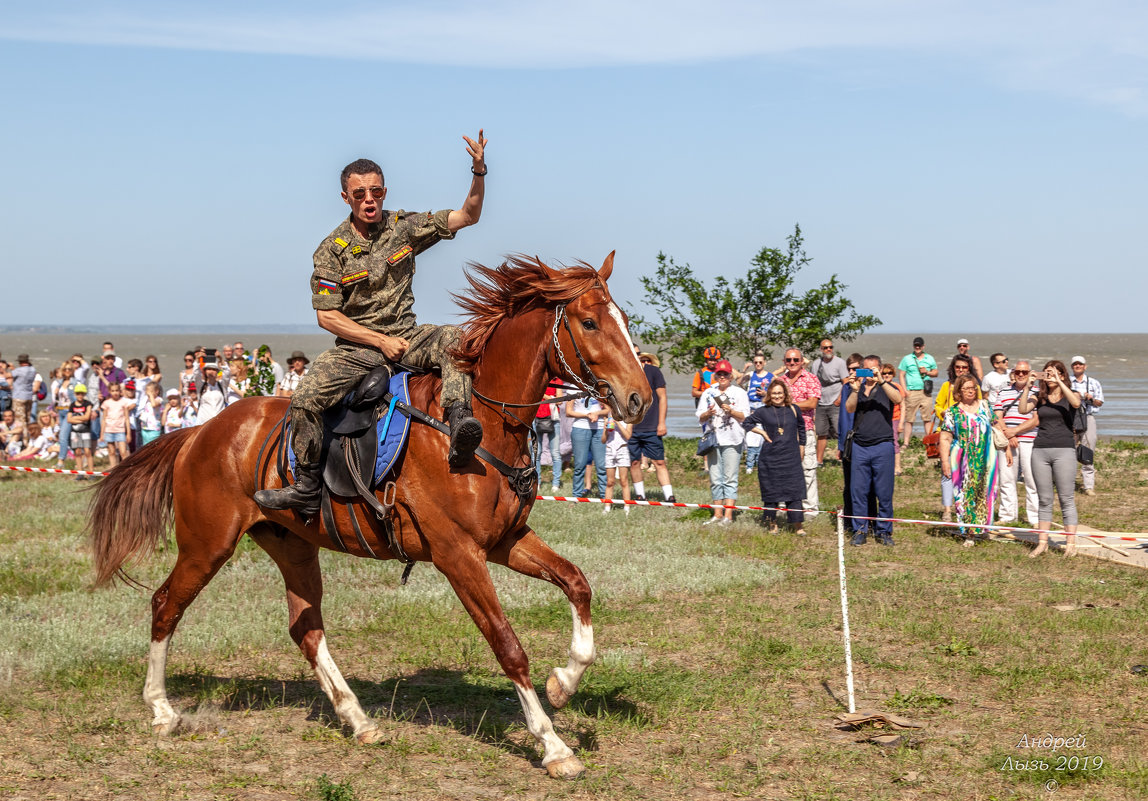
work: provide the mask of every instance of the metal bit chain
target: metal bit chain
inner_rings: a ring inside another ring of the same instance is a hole
[[[552,341],[556,355],[560,364],[572,378],[573,382],[589,396],[600,402],[604,399],[596,389],[583,381],[578,372],[574,371],[565,360],[558,338],[559,326],[565,314],[565,304],[559,304],[555,309],[555,319],[552,331]]]

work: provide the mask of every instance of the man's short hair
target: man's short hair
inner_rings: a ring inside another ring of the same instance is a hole
[[[343,169],[340,177],[341,187],[342,191],[346,191],[350,175],[355,174],[363,175],[378,174],[383,180],[383,184],[385,187],[385,178],[381,167],[371,160],[360,158],[350,163]]]
[[[864,357],[862,364],[872,361],[876,362],[879,367],[882,363],[882,360],[880,356],[871,354]]]

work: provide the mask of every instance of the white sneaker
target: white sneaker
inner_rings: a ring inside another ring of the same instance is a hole
[[[609,513],[613,505],[609,504],[604,504],[606,505],[603,505],[602,513],[604,514]]]
[[[727,517],[720,520],[720,525],[725,526],[732,525],[733,519]]]
[[[723,518],[711,517],[701,525],[706,526],[710,525],[714,523],[719,523]]]

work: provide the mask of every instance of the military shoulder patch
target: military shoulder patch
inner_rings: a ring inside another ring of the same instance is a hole
[[[336,237],[334,241],[338,245],[343,248],[347,247],[349,243],[341,238]]]
[[[320,278],[317,282],[317,293],[321,295],[329,295],[332,291],[337,289],[338,285],[336,282]]]
[[[403,247],[390,256],[389,256],[387,260],[389,264],[393,265],[405,258],[413,252],[413,248],[408,245]]]
[[[341,278],[341,282],[344,286],[348,284],[356,282],[365,278],[369,275],[369,270],[361,270],[354,273],[346,275]]]

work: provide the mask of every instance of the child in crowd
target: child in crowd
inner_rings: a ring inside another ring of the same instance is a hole
[[[199,406],[197,389],[194,382],[188,388],[187,393],[182,402],[182,428],[188,428],[195,427],[198,423],[198,408]]]
[[[68,408],[67,419],[71,426],[71,447],[74,453],[77,470],[93,471],[91,423],[93,412],[93,406],[87,399],[87,387],[83,384],[77,384],[73,389],[75,399]],[[75,480],[83,480],[84,476],[77,476]]]
[[[605,497],[608,502],[613,499],[614,487],[617,479],[616,474],[621,475],[622,493],[623,500],[631,500],[631,494],[629,477],[631,461],[627,443],[632,431],[632,427],[609,416],[602,434],[602,440],[606,445],[606,455],[605,459],[607,479]],[[607,513],[612,509],[612,504],[605,504],[602,513]],[[627,516],[630,511],[629,505],[623,507]]]
[[[141,445],[141,433],[139,417],[140,408],[142,404],[142,392],[137,389],[137,379],[130,379],[123,383],[123,395],[125,399],[131,401],[133,405],[128,415],[129,430],[127,440],[127,449],[129,453],[134,453]],[[132,360],[138,363],[140,360]]]
[[[172,388],[166,392],[167,405],[163,407],[162,412],[163,433],[167,434],[177,430],[183,427],[183,416],[184,408],[181,401],[180,393],[178,389]]]
[[[135,406],[135,402],[124,397],[122,384],[116,382],[109,385],[109,396],[101,405],[103,420],[102,433],[108,449],[108,455],[111,468],[115,468],[128,454],[128,437],[130,433],[129,414]]]
[[[153,381],[149,381],[144,388],[144,399],[137,406],[140,436],[140,447],[153,441],[159,437],[162,432],[163,399],[160,394],[161,386]],[[178,400],[178,390],[172,390],[175,394]]]

